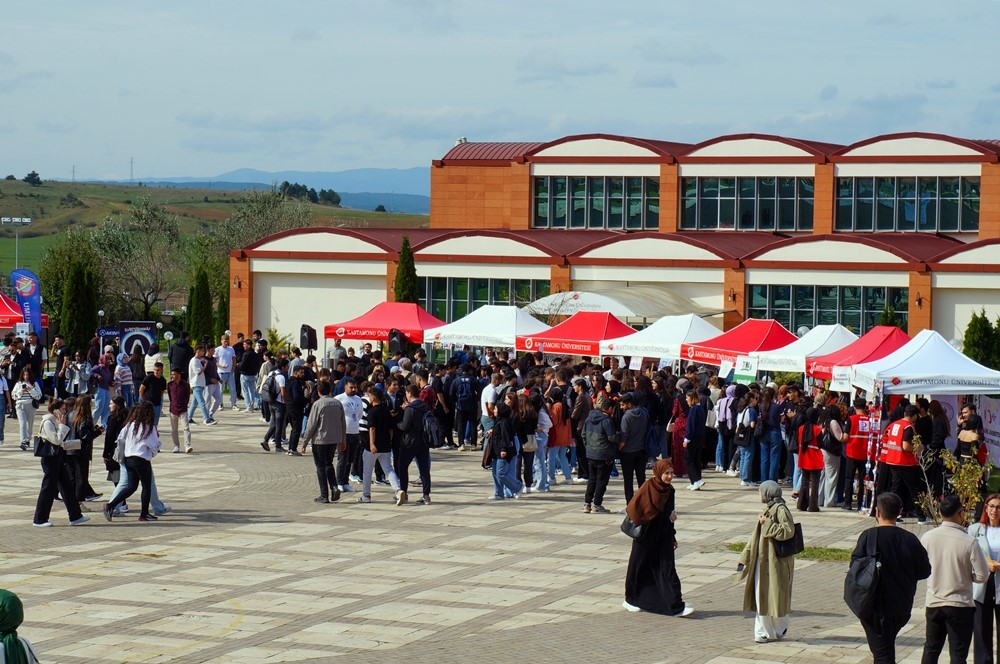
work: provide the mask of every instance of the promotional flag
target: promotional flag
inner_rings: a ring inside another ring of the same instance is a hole
[[[30,325],[31,330],[42,334],[40,281],[34,273],[25,269],[16,269],[11,274],[11,281],[14,286],[17,301],[22,311],[24,322]]]

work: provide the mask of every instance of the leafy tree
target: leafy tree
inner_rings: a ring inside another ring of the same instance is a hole
[[[319,192],[319,202],[322,204],[326,204],[334,206],[340,206],[341,202],[341,198],[337,192],[331,189],[330,190],[322,189]]]
[[[96,266],[78,258],[71,261],[67,270],[60,317],[60,330],[71,349],[85,351],[96,330],[98,323],[98,307],[97,292],[98,274]]]
[[[209,288],[208,274],[203,269],[198,271],[193,288],[192,298],[188,305],[187,320],[187,328],[195,342],[199,343],[202,338],[207,336],[211,339],[214,335],[214,316],[212,308],[212,300]]]
[[[307,199],[310,201],[308,202],[316,204],[319,203],[319,198],[318,194],[314,188],[310,188],[307,193]]]
[[[22,179],[22,181],[32,186],[39,186],[42,184],[42,180],[37,172],[33,170]]]
[[[214,330],[215,334],[214,339],[219,340],[228,327],[229,303],[228,291],[225,291],[219,296],[214,318]]]
[[[883,310],[880,317],[879,325],[888,326],[900,327],[900,323],[894,311],[892,311],[886,306]]]
[[[82,230],[69,230],[64,233],[59,241],[49,246],[41,259],[38,273],[41,284],[41,291],[52,326],[62,324],[62,308],[64,292],[70,281],[69,271],[74,262],[80,262],[86,265],[101,266],[101,257],[93,245],[90,232]],[[95,271],[95,287],[97,302],[103,302],[105,289],[101,271]]]
[[[396,302],[402,302],[419,303],[419,290],[413,254],[408,237],[404,235],[402,241],[394,285],[394,296]]]
[[[374,210],[374,212],[386,212],[386,208],[381,204],[379,204]]]
[[[273,327],[269,327],[264,332],[264,338],[267,339],[268,344],[267,348],[273,352],[283,349],[288,349],[292,344],[293,339],[291,334],[280,334],[277,329]]]
[[[966,328],[963,341],[963,353],[970,358],[983,365],[995,369],[1000,368],[1000,351],[997,346],[1000,342],[1000,331],[993,326],[985,314],[985,310],[981,308],[980,312],[973,314]]]
[[[93,235],[93,243],[103,260],[102,267],[109,288],[126,309],[134,308],[141,313],[142,320],[148,320],[157,301],[181,293],[185,282],[183,264],[184,243],[176,217],[146,197],[131,205],[128,214],[123,217],[109,217]]]
[[[5,180],[10,181],[15,181],[17,180],[16,176],[12,174],[8,174],[5,178]]]

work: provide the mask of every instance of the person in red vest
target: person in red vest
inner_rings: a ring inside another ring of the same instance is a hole
[[[798,428],[798,449],[797,464],[802,473],[802,482],[797,501],[797,510],[802,511],[819,512],[819,486],[824,467],[824,458],[818,441],[823,430],[817,424],[820,412],[819,408],[808,408],[805,414],[805,422]]]
[[[919,492],[927,490],[926,486],[921,487],[921,470],[912,443],[915,432],[913,425],[919,414],[919,409],[912,405],[906,405],[902,418],[890,423],[883,434],[884,461],[890,472],[889,490],[903,498],[905,513],[912,514],[915,510],[919,524],[927,524],[927,519],[921,507],[916,502]]]
[[[856,478],[858,483],[858,503],[861,504],[864,493],[864,483],[869,467],[874,467],[875,455],[875,446],[870,444],[869,436],[870,432],[870,418],[865,400],[857,397],[854,401],[854,413],[849,416],[850,422],[850,435],[845,448],[846,466],[844,490],[844,501],[841,509],[849,510],[853,509],[853,485]]]

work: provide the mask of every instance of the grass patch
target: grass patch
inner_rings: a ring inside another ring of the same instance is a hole
[[[851,558],[851,549],[832,547],[808,547],[807,545],[802,553],[795,556],[800,559],[824,562],[849,562]],[[732,542],[724,544],[727,550],[738,553],[742,552],[746,544],[745,542]]]

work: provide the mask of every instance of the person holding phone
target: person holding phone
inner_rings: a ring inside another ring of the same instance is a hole
[[[48,413],[43,416],[38,436],[58,448],[56,455],[40,457],[43,476],[34,514],[33,525],[39,527],[52,527],[49,518],[53,502],[57,493],[61,494],[70,520],[70,525],[78,525],[88,522],[91,518],[82,514],[80,503],[74,499],[76,492],[66,465],[66,448],[79,449],[79,441],[69,439],[70,429],[67,423],[68,417],[66,403],[58,399],[50,399]]]
[[[20,439],[20,449],[26,451],[30,448],[35,415],[38,405],[38,401],[42,396],[30,367],[26,366],[20,372],[19,379],[15,384],[11,394],[17,415]]]

